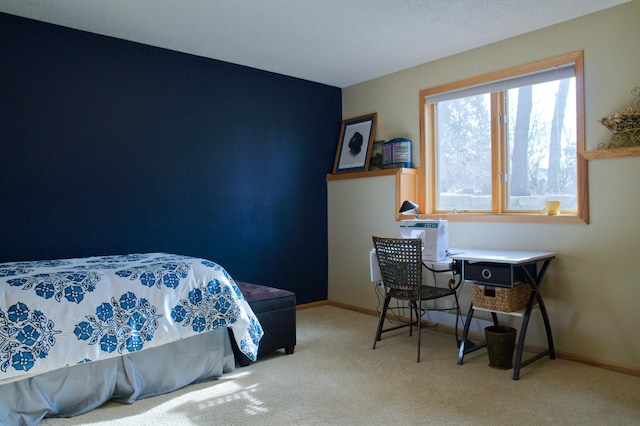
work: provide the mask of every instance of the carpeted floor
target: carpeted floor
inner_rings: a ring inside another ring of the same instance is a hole
[[[457,353],[454,336],[430,329],[424,330],[422,337],[422,363],[416,363],[416,336],[408,337],[408,328],[385,334],[375,350],[371,350],[376,324],[374,317],[330,306],[324,306],[298,311],[298,342],[294,355],[276,352],[245,368],[240,368],[219,380],[193,385],[171,393],[138,401],[131,405],[111,403],[84,415],[69,419],[46,419],[43,425],[236,425],[254,424],[265,425],[361,425],[384,424],[411,425],[419,424],[452,425],[640,425],[640,378],[565,360],[542,359],[522,369],[518,382],[511,379],[512,370],[490,369],[485,349],[466,356],[464,366],[456,365]]]

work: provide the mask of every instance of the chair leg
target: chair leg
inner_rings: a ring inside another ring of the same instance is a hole
[[[420,303],[415,303],[415,307],[417,320],[418,338],[417,360],[418,364],[420,362],[421,348],[421,326],[422,322],[421,311],[421,301],[418,302]]]
[[[414,305],[412,301],[409,302],[410,319],[409,328],[410,326],[410,331],[409,336],[412,336],[413,326],[413,319]]]
[[[373,348],[374,350],[376,347],[376,343],[381,340],[381,338],[383,327],[384,321],[386,317],[386,314],[391,298],[392,297],[388,296],[385,299],[382,311],[380,317],[378,327],[374,341]]]

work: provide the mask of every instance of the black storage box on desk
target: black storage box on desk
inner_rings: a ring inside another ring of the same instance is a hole
[[[534,280],[538,274],[535,264],[522,265],[506,264],[499,264],[487,262],[474,262],[464,261],[463,264],[465,280],[474,283],[473,287],[472,300],[474,307],[504,312],[512,312],[525,308],[531,294],[531,288],[523,268],[525,268]]]

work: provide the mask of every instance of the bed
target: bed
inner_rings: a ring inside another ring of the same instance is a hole
[[[0,424],[36,424],[45,417],[67,417],[87,412],[111,400],[130,403],[138,399],[172,391],[188,384],[219,377],[235,368],[231,339],[245,356],[255,361],[263,332],[260,324],[235,282],[223,267],[209,260],[167,253],[145,253],[43,261],[0,263]]]

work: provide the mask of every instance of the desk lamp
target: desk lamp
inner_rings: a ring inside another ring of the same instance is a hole
[[[412,210],[413,211],[415,212],[415,219],[418,219],[418,208],[419,206],[415,203],[409,200],[405,200],[401,206],[399,212],[399,213],[404,214],[410,214]]]

